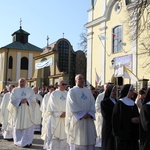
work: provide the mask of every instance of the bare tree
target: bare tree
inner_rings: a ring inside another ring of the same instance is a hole
[[[145,56],[145,60],[143,64],[142,65],[143,68],[148,67],[149,71],[150,71],[150,36],[150,4],[150,0],[136,0],[128,5],[127,4],[128,8],[128,18],[127,22],[129,23],[129,29],[127,33],[128,35],[130,31],[130,40],[132,41],[136,41],[138,48],[138,54],[136,55],[141,55],[141,57]]]
[[[87,33],[85,32],[80,34],[80,38],[81,42],[79,43],[78,44],[79,48],[81,48],[81,49],[87,56]]]
[[[149,18],[150,16],[149,17],[150,13],[150,8],[147,6],[149,6],[149,2],[148,1],[150,0],[139,0],[135,1],[132,5],[131,4],[129,9],[128,9],[130,13],[129,14],[129,21],[130,25],[129,25],[132,32],[135,28],[137,28],[136,37],[135,34],[132,34],[132,35],[131,39],[134,40],[138,38],[142,33],[143,33],[144,29],[145,31],[150,22]]]

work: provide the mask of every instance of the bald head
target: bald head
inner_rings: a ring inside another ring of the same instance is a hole
[[[18,80],[18,85],[22,88],[26,86],[26,82],[25,78],[22,78]]]
[[[81,74],[77,74],[79,75],[76,75],[75,79],[76,85],[80,87],[81,88],[85,86],[85,80],[83,75]]]

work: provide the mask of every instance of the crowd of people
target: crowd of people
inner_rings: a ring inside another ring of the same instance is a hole
[[[66,80],[61,80],[54,86],[52,85],[48,86],[46,91],[35,87],[28,87],[25,79],[23,78],[19,79],[17,88],[13,85],[9,85],[9,87],[4,89],[5,93],[1,94],[0,115],[0,123],[2,124],[1,131],[4,139],[13,140],[15,145],[18,146],[27,148],[32,146],[33,136],[36,131],[41,132],[41,138],[44,142],[43,149],[50,150],[95,150],[95,147],[101,147],[102,150],[150,150],[150,88],[146,89],[140,89],[137,95],[134,86],[131,84],[126,84],[118,91],[118,87],[110,83],[105,83],[103,86],[103,91],[96,93],[94,87],[90,86],[90,88],[85,86],[85,80],[83,74],[78,74],[75,78],[76,85],[68,90]]]
[[[149,123],[150,125],[150,112],[149,108],[150,100],[150,88],[147,89],[141,88],[137,94],[135,91],[135,89],[132,84],[127,84],[123,85],[121,89],[118,91],[117,87],[114,85],[108,83],[104,85],[104,92],[98,95],[96,99],[96,115],[98,119],[96,121],[97,136],[96,145],[102,147],[102,150],[146,150],[150,149],[150,138],[149,134],[150,128]]]

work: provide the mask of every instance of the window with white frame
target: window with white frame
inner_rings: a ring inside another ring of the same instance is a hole
[[[136,1],[138,0],[125,0],[126,4],[127,5],[128,5],[135,2]]]
[[[122,50],[122,34],[123,36],[122,32],[123,34],[122,27],[121,25],[117,25],[119,26],[114,27],[112,31],[113,46],[112,48],[113,48],[112,52],[115,53],[123,51]]]

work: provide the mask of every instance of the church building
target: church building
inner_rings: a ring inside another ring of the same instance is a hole
[[[149,0],[145,1],[131,0],[91,0],[91,7],[88,11],[88,22],[84,25],[87,29],[87,81],[94,85],[95,81],[102,85],[107,82],[112,82],[116,84],[122,85],[126,83],[132,83],[135,87],[139,88],[147,86],[148,81],[150,77],[150,63],[149,65],[150,58],[149,56],[150,52],[149,47],[150,40],[149,42],[150,22],[150,9]],[[128,78],[125,78],[125,74],[118,76],[116,72],[122,66],[127,69],[139,79],[138,82]],[[99,78],[101,82],[98,81]],[[146,81],[144,85],[142,84]]]
[[[68,86],[73,87],[75,84],[75,75],[78,74],[82,74],[86,77],[86,56],[84,52],[80,50],[76,51],[74,51],[72,46],[71,44],[67,39],[63,38],[58,39],[57,41],[50,44],[46,44],[48,45],[42,49],[34,45],[29,43],[28,40],[29,33],[22,29],[22,26],[20,26],[20,29],[12,34],[12,39],[13,39],[12,43],[9,44],[0,48],[0,73],[1,71],[0,78],[0,91],[2,91],[2,89],[10,84],[15,84],[17,87],[18,83],[18,79],[22,78],[26,78],[28,86],[40,87],[47,86],[51,84],[53,85],[59,81],[60,80],[65,80]]]
[[[13,84],[17,85],[18,83],[18,79],[23,77],[27,79],[32,78],[35,67],[34,66],[34,57],[40,55],[40,54],[43,50],[40,48],[28,42],[28,37],[30,34],[24,30],[23,31],[22,26],[20,26],[20,29],[13,33],[12,36],[12,43],[9,44],[0,48],[0,92],[6,86],[10,85],[8,84]]]
[[[65,80],[67,84],[69,87],[73,87],[75,84],[75,75],[81,73],[79,74],[83,74],[86,78],[86,57],[84,52],[79,50],[78,51],[74,51],[72,46],[70,42],[66,39],[65,38],[61,38],[56,41],[50,44],[47,44],[47,46],[43,48],[43,52],[39,55],[34,57],[35,63],[35,70],[32,78],[28,80],[29,85],[32,86],[41,87],[51,85],[49,84],[54,85],[60,80]]]

